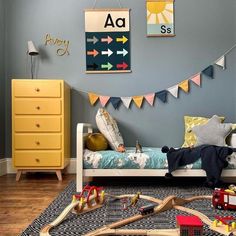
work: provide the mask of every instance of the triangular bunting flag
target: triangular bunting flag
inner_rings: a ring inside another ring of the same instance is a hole
[[[121,98],[119,97],[112,97],[111,96],[110,101],[112,104],[114,108],[114,109],[118,109],[119,106],[121,102]]]
[[[202,71],[202,73],[213,79],[214,73],[214,69],[212,65],[209,66]]]
[[[216,60],[215,63],[215,64],[219,66],[220,66],[224,71],[226,67],[225,66],[225,57],[223,54],[223,56]]]
[[[176,86],[173,86],[167,89],[168,92],[176,98],[178,98],[178,85],[174,85]]]
[[[187,80],[189,79],[185,80],[178,84],[179,87],[186,93],[190,92],[189,91],[189,80]]]
[[[130,104],[132,99],[132,97],[121,97],[121,99],[126,108],[129,109]]]
[[[99,97],[99,96],[93,93],[88,93],[90,104],[93,105],[95,104]]]
[[[102,107],[105,107],[110,98],[109,96],[99,96],[100,104],[101,102]]]
[[[195,75],[191,78],[191,81],[195,83],[196,85],[201,86],[201,74],[199,73]]]
[[[141,108],[143,100],[143,96],[133,96],[132,98],[134,102],[138,108]]]
[[[144,96],[147,102],[152,106],[153,106],[155,95],[155,93],[152,93]]]
[[[167,100],[167,91],[166,90],[162,90],[162,91],[155,93],[158,99],[160,99],[164,104]]]

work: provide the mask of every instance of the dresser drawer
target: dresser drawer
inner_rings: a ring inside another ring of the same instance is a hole
[[[61,152],[59,151],[15,151],[14,158],[14,163],[16,167],[59,167],[61,164]]]
[[[61,132],[61,118],[59,117],[15,117],[14,123],[15,127],[15,132]]]
[[[61,135],[59,134],[15,134],[15,149],[21,150],[26,149],[33,149],[37,150],[44,149],[61,149],[62,145],[61,144]]]
[[[28,115],[33,114],[31,115],[38,114],[61,114],[61,100],[59,99],[46,99],[48,100],[43,99],[39,100],[35,99],[15,99],[14,105],[15,109],[14,110],[16,115],[22,114],[26,114]]]
[[[18,97],[61,97],[61,81],[43,80],[29,80],[25,81],[19,80],[14,80],[13,83],[13,89],[14,93],[13,96]]]

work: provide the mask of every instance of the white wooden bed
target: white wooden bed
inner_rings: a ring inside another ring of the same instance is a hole
[[[92,125],[87,123],[77,123],[76,144],[77,151],[76,172],[76,191],[81,192],[83,187],[83,183],[84,177],[106,177],[110,176],[115,177],[136,176],[151,177],[149,176],[160,177],[164,177],[167,172],[167,169],[83,169],[83,163],[84,141],[84,137],[89,133],[93,133]],[[205,177],[206,175],[205,171],[200,169],[180,169],[172,172],[173,176],[182,177]],[[225,178],[226,177],[231,179],[236,177],[236,169],[224,169],[221,176]]]

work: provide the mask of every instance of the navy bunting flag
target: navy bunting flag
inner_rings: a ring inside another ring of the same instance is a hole
[[[121,102],[121,98],[119,97],[112,97],[111,96],[110,101],[112,104],[114,108],[114,109],[118,109],[119,106]]]
[[[214,69],[213,65],[211,65],[209,66],[202,71],[203,74],[211,78],[212,79],[213,79],[214,73]]]
[[[162,90],[162,91],[155,93],[157,98],[159,99],[164,103],[166,103],[167,99],[167,91],[166,90]]]

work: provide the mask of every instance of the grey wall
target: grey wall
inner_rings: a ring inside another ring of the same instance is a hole
[[[234,17],[235,11],[235,0],[180,0],[176,1],[176,38],[146,38],[146,21],[145,0],[121,0],[124,7],[131,9],[131,53],[132,73],[122,74],[103,74],[91,75],[85,74],[85,54],[84,21],[83,10],[93,6],[94,1],[90,0],[52,0],[48,1],[42,0],[8,0],[6,4],[7,40],[6,50],[8,55],[7,59],[6,94],[7,105],[6,110],[7,115],[6,124],[6,156],[11,157],[11,135],[10,90],[11,78],[30,77],[29,68],[29,62],[26,56],[26,44],[28,40],[33,40],[40,50],[40,59],[38,67],[38,78],[64,78],[72,87],[72,156],[75,157],[75,130],[77,122],[90,122],[95,124],[95,115],[99,105],[91,107],[85,94],[79,91],[92,91],[102,95],[125,96],[139,95],[158,91],[172,86],[205,68],[218,58],[236,42],[235,28],[236,22]],[[169,96],[168,103],[164,104],[158,101],[153,108],[145,103],[142,109],[137,109],[133,104],[129,111],[123,106],[116,112],[109,103],[107,109],[117,120],[127,146],[134,145],[137,138],[144,146],[158,146],[167,145],[180,146],[183,141],[183,115],[211,116],[217,114],[226,116],[226,120],[235,122],[236,109],[235,105],[235,77],[236,49],[227,56],[227,70],[215,69],[215,80],[210,80],[203,76],[202,89],[192,84],[190,94],[180,93],[179,100]],[[46,33],[65,39],[70,40],[70,56],[60,57],[56,56],[56,49],[52,47],[45,47],[43,41]],[[119,6],[115,0],[102,0],[97,3],[98,8]]]
[[[4,67],[4,41],[5,33],[4,20],[5,22],[4,13],[4,0],[0,0],[0,158],[2,158],[4,157],[5,145],[5,118],[4,120],[5,112],[5,86]]]

